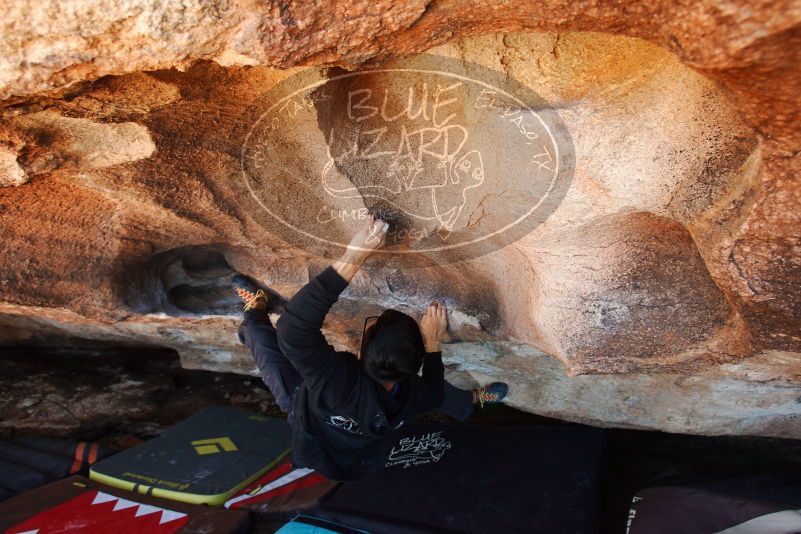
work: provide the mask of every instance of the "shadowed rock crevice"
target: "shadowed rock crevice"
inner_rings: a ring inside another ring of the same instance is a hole
[[[156,313],[161,312],[177,316],[192,314],[201,315],[232,315],[241,313],[241,302],[231,289],[231,279],[235,272],[225,259],[222,246],[189,246],[162,252],[149,260],[133,286],[129,288],[129,294],[136,300],[132,307],[137,313]]]
[[[180,255],[168,263],[162,272],[162,282],[167,290],[167,301],[177,308],[191,313],[222,314],[239,312],[241,305],[238,299],[231,291],[230,281],[234,272],[220,252],[203,248],[192,248],[181,251]]]

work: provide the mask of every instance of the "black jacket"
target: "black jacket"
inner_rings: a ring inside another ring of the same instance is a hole
[[[355,355],[348,352],[337,352],[326,341],[320,330],[326,315],[348,283],[330,266],[304,287],[291,299],[277,324],[279,346],[304,379],[294,399],[290,422],[293,429],[292,452],[293,462],[299,466],[315,469],[328,478],[343,481],[362,479],[380,470],[390,446],[391,434],[414,415],[434,410],[443,402],[444,370],[440,353],[428,353],[424,359],[422,377],[410,376],[400,381],[398,390],[394,396],[366,373]]]

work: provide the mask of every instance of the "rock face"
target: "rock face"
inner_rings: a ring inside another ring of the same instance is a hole
[[[514,385],[510,402],[527,410],[580,421],[683,432],[760,434],[799,437],[801,341],[801,186],[799,182],[801,13],[795,4],[758,6],[709,2],[686,8],[652,3],[634,8],[517,2],[345,3],[324,10],[301,3],[267,7],[246,2],[186,3],[179,10],[157,2],[46,4],[29,20],[22,6],[8,7],[0,58],[0,96],[5,98],[0,133],[0,344],[88,343],[164,346],[178,350],[184,366],[253,373],[248,355],[236,338],[238,308],[227,287],[234,270],[244,272],[272,289],[274,311],[337,254],[352,229],[368,211],[385,213],[394,225],[388,254],[373,259],[343,296],[326,326],[332,344],[357,347],[364,317],[391,306],[414,314],[435,297],[448,302],[453,340],[447,351],[454,381],[505,379]]]

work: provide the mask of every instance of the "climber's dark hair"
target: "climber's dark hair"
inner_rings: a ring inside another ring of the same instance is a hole
[[[417,375],[422,365],[425,352],[423,339],[417,322],[411,317],[399,311],[390,309],[382,313],[374,324],[366,329],[362,346],[361,362],[368,375],[375,380],[381,382],[393,382],[410,375]]]

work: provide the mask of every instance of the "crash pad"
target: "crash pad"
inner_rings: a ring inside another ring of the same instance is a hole
[[[244,489],[240,491],[225,503],[226,508],[247,510],[263,516],[285,515],[291,513],[316,509],[322,498],[334,489],[339,484],[310,469],[294,467],[290,461],[286,461],[264,475]]]
[[[118,488],[194,504],[221,505],[232,495],[273,467],[288,453],[291,439],[291,429],[285,420],[267,417],[231,407],[211,406],[180,423],[160,436],[114,455],[95,464],[90,471],[90,478]]]
[[[308,516],[299,516],[276,531],[276,534],[369,534],[367,531],[354,529],[336,522]]]
[[[114,450],[96,443],[90,443],[43,437],[21,437],[9,442],[0,442],[0,500],[73,474],[86,474],[90,465],[99,459],[110,455]]]
[[[573,532],[590,533],[596,531],[599,502],[599,479],[603,468],[604,442],[602,431],[583,426],[535,427],[484,427],[468,425],[413,424],[400,430],[386,458],[384,470],[375,477],[362,481],[344,483],[322,502],[320,516],[338,520],[353,527],[382,533],[443,532],[486,533]]]
[[[629,512],[627,529],[630,534],[718,533],[735,534],[780,533],[801,533],[801,481],[784,476],[766,474],[758,476],[729,476],[725,477],[699,476],[690,477],[686,475],[667,478],[637,492],[633,498]]]
[[[67,533],[118,534],[133,532],[140,534],[204,533],[248,532],[249,519],[246,513],[169,501],[133,493],[103,485],[81,476],[74,476],[39,487],[0,503],[0,532],[11,534],[38,532],[42,534],[53,532]]]

